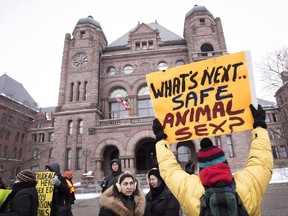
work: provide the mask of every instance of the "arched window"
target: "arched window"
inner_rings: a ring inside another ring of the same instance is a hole
[[[73,122],[74,121],[70,120],[68,122],[68,135],[71,135],[73,132]]]
[[[67,149],[66,152],[66,170],[71,170],[71,166],[72,156],[72,150],[71,149]]]
[[[84,120],[80,119],[78,121],[78,134],[83,134],[83,121]]]
[[[109,118],[111,119],[124,118],[128,117],[128,110],[126,110],[124,105],[118,102],[117,99],[124,100],[128,103],[127,99],[126,99],[128,95],[125,89],[119,88],[117,88],[110,93],[109,98]]]
[[[88,82],[86,81],[84,82],[83,95],[83,100],[87,100],[87,86]]]
[[[178,160],[181,162],[188,162],[190,160],[191,156],[191,151],[188,147],[183,145],[184,146],[180,146],[177,150]]]
[[[78,82],[77,85],[76,97],[76,101],[79,101],[80,97],[80,94],[81,82]]]
[[[208,54],[208,52],[213,52],[214,50],[214,49],[212,45],[208,43],[204,43],[201,47],[202,56],[207,56]]]
[[[145,86],[141,88],[140,88],[138,92],[138,98],[137,102],[138,112],[138,116],[154,116],[154,112],[152,102],[150,97],[150,93],[148,87],[149,86]]]

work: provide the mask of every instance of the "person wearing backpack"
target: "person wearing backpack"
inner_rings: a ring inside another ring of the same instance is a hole
[[[170,144],[165,140],[168,136],[163,132],[163,127],[157,118],[153,121],[152,131],[156,136],[156,154],[161,176],[171,191],[184,209],[187,216],[192,215],[200,215],[201,203],[201,198],[204,194],[207,187],[215,186],[218,182],[225,185],[229,185],[231,188],[235,187],[235,190],[238,194],[240,200],[247,211],[248,215],[259,216],[261,209],[261,205],[265,191],[266,191],[272,176],[273,166],[273,159],[270,141],[265,120],[266,113],[259,104],[257,111],[254,106],[250,104],[250,109],[254,118],[253,129],[251,132],[252,138],[251,146],[248,160],[244,168],[233,176],[223,151],[219,148],[215,146],[211,146],[212,142],[208,137],[201,140],[201,149],[197,154],[200,171],[198,176],[194,174],[190,175],[181,168],[170,148]]]

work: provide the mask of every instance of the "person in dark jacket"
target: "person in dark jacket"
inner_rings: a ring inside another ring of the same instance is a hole
[[[112,185],[115,179],[118,175],[122,173],[122,171],[121,160],[116,158],[110,161],[110,165],[111,173],[106,177],[104,179],[101,183],[102,191],[102,193],[109,187]]]
[[[69,202],[70,191],[65,178],[61,175],[60,171],[60,167],[58,163],[53,163],[46,165],[45,168],[46,171],[55,172],[55,176],[51,180],[51,184],[53,184],[54,188],[52,200],[51,211],[50,216],[68,216],[70,211],[71,211],[71,206]]]
[[[138,186],[136,178],[129,172],[121,173],[117,179],[117,182],[114,182],[111,187],[108,188],[102,195],[100,199],[100,204],[101,208],[100,209],[99,216],[143,216],[145,209],[145,196],[141,189]]]
[[[36,175],[32,170],[26,169],[21,171],[16,175],[13,187],[11,193],[7,197],[1,206],[0,211],[0,216],[37,216],[39,203],[38,199],[38,195],[36,187],[37,184],[36,179]]]
[[[150,190],[146,195],[146,199],[145,216],[178,216],[180,211],[180,205],[176,198],[175,198],[166,185],[163,179],[161,178],[160,173],[158,168],[153,168],[148,171],[147,177],[149,182]]]

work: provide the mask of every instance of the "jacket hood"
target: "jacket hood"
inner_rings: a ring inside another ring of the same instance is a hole
[[[115,161],[118,165],[118,170],[116,171],[117,175],[121,173],[122,173],[122,171],[121,160],[116,158],[110,161],[110,168],[113,173],[112,166],[112,165]]]
[[[109,187],[101,196],[100,201],[101,206],[107,208],[111,210],[116,214],[120,216],[141,216],[144,214],[145,210],[145,206],[146,202],[144,192],[143,194],[142,190],[137,188],[138,193],[134,193],[134,199],[136,203],[135,210],[135,214],[128,209],[113,192],[113,187]]]
[[[57,163],[53,163],[46,165],[45,168],[48,168],[51,172],[55,172],[56,174],[60,174],[60,165]]]

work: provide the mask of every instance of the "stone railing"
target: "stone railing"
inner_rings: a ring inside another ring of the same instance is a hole
[[[123,125],[129,125],[142,124],[151,123],[154,119],[156,117],[152,116],[148,116],[150,117],[133,117],[117,119],[110,119],[100,120],[100,124],[95,127],[107,126],[111,126],[118,125],[116,126]]]
[[[228,53],[221,51],[209,51],[207,52],[193,52],[192,54],[192,58],[195,60],[202,60],[213,57],[221,56]]]

